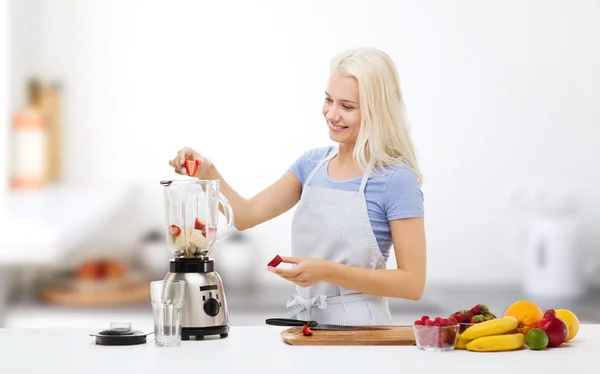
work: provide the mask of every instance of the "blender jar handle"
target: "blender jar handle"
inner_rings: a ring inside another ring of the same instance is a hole
[[[223,211],[226,219],[226,225],[223,230],[218,230],[217,232],[216,241],[217,243],[227,238],[231,232],[234,222],[234,216],[233,212],[232,207],[228,199],[221,193],[219,193],[219,200],[220,204],[224,207]]]

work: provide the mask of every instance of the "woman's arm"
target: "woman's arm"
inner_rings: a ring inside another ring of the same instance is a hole
[[[268,187],[249,199],[244,198],[231,187],[220,174],[213,163],[209,172],[212,179],[218,179],[221,181],[220,192],[230,201],[234,215],[234,224],[237,229],[241,231],[254,227],[262,223],[272,219],[290,210],[293,206],[297,204],[301,196],[302,186],[298,179],[289,170],[278,180]]]
[[[409,218],[390,221],[390,225],[398,269],[369,269],[339,264],[331,262],[324,281],[367,294],[388,297],[394,297],[412,300],[420,300],[424,290],[426,277],[426,244],[424,224],[424,218]]]

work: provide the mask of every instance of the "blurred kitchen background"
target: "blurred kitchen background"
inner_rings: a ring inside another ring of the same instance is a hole
[[[500,315],[511,302],[524,298],[539,302],[543,308],[572,308],[583,322],[600,322],[600,278],[596,265],[600,258],[600,155],[597,148],[600,137],[600,22],[600,1],[474,1],[459,0],[229,1],[0,0],[0,290],[0,325],[6,327],[48,327],[105,326],[116,318],[151,324],[147,282],[164,277],[170,256],[165,240],[164,203],[159,180],[174,177],[168,162],[182,146],[190,146],[211,158],[232,186],[249,198],[281,176],[300,154],[310,148],[331,144],[320,112],[331,55],[345,48],[372,44],[390,53],[397,65],[424,181],[428,252],[428,284],[420,301],[390,300],[397,323],[408,323],[424,314],[443,315],[484,302]],[[282,316],[293,286],[265,270],[265,264],[276,254],[289,255],[292,211],[254,229],[234,233],[213,252],[226,289],[232,325],[261,325],[267,317]],[[105,268],[106,278],[91,282],[88,275]],[[396,267],[393,255],[388,266]]]

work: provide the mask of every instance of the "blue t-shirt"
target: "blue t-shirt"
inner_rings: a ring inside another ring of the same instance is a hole
[[[380,172],[376,175],[369,178],[365,187],[365,194],[369,216],[373,231],[383,255],[387,261],[392,243],[391,231],[389,224],[390,220],[424,216],[423,194],[415,174],[408,167],[400,167],[386,166],[384,175]],[[291,166],[289,170],[294,174],[303,185],[308,176],[318,164],[323,159],[334,150],[335,146],[327,146],[309,150],[300,156]],[[327,173],[328,165],[328,160],[321,167],[313,177],[309,185],[318,188],[329,188],[353,191],[358,191],[360,187],[362,176],[344,181],[332,179]]]

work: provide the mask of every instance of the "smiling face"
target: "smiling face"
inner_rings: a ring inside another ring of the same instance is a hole
[[[359,94],[357,81],[354,77],[333,73],[330,77],[325,94],[326,95],[322,111],[329,129],[329,135],[332,140],[341,144],[354,145],[356,141],[360,127],[361,117],[359,102]]]

